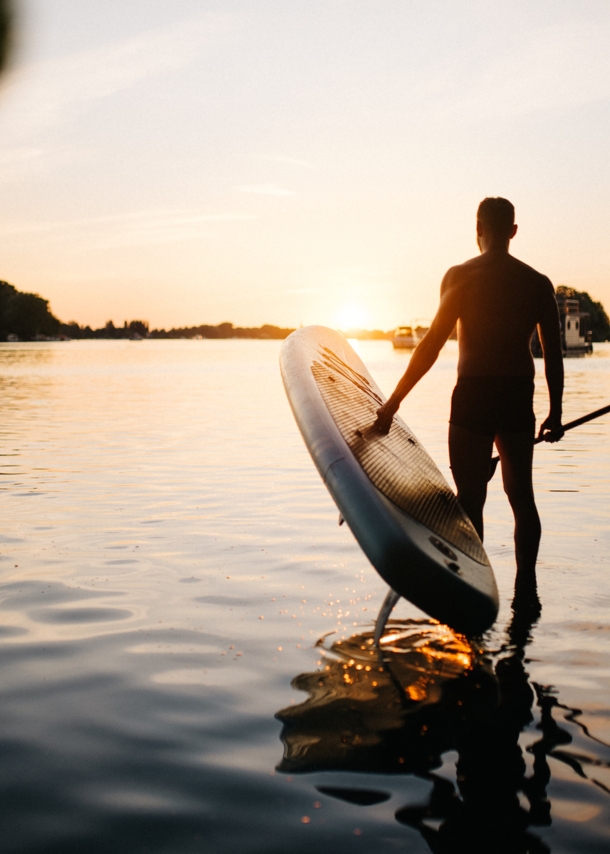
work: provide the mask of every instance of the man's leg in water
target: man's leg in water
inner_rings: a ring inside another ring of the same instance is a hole
[[[450,423],[449,430],[449,448],[451,469],[456,486],[459,503],[472,522],[479,536],[483,541],[483,510],[486,498],[490,463],[494,438]]]
[[[534,434],[532,429],[518,433],[506,433],[496,436],[496,444],[501,460],[504,489],[511,505],[515,519],[515,548],[517,571],[515,590],[516,595],[536,593],[536,574],[535,570],[541,532],[540,521],[534,498],[532,479],[532,466]]]

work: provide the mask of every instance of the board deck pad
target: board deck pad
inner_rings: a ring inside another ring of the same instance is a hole
[[[461,508],[453,491],[425,449],[400,417],[395,416],[386,435],[372,429],[384,397],[357,353],[340,333],[318,326],[302,328],[291,334],[282,345],[280,364],[287,395],[306,445],[325,484],[366,556],[392,589],[435,618],[466,634],[478,634],[490,627],[498,612],[498,592],[490,563],[475,529]]]
[[[373,483],[385,496],[402,510],[478,562],[485,565],[489,563],[473,525],[461,509],[454,494],[433,461],[405,425],[398,423],[394,418],[388,435],[375,434],[367,436],[365,427],[374,425],[377,410],[383,402],[373,390],[365,377],[360,376],[357,382],[346,378],[345,373],[351,369],[327,348],[321,359],[312,365],[312,372],[325,402],[342,435],[365,472]]]

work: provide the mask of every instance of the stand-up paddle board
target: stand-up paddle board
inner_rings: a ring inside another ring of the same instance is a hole
[[[387,435],[370,430],[376,419],[376,412],[385,399],[365,366],[343,335],[320,325],[299,329],[286,339],[281,350],[280,365],[287,396],[305,442],[323,480],[345,520],[370,562],[393,590],[436,619],[464,633],[479,634],[491,626],[498,614],[498,595],[493,572],[478,535],[436,465],[404,422],[396,416]]]

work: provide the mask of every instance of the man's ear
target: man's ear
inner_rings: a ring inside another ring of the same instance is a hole
[[[482,235],[482,225],[481,221],[477,219],[476,224],[476,232],[479,237]]]
[[[514,223],[510,237],[510,239],[514,238],[514,237],[516,234],[518,229],[518,225]]]

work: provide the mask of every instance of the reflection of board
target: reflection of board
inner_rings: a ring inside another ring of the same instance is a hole
[[[283,344],[280,362],[285,388],[301,433],[323,480],[362,549],[385,581],[396,591],[430,615],[460,631],[476,634],[487,629],[495,620],[498,608],[498,595],[492,570],[479,538],[438,468],[405,424],[396,417],[387,436],[368,432],[384,399],[366,368],[343,335],[320,326],[298,329]]]

